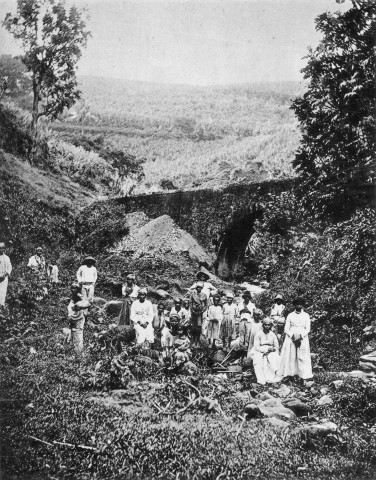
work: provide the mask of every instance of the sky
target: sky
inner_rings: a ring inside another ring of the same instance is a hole
[[[350,6],[349,0],[340,5],[334,0],[105,0],[75,0],[77,6],[86,6],[89,17],[88,25],[92,35],[80,61],[78,69],[78,75],[91,75],[156,82],[197,85],[230,84],[271,81],[300,81],[302,77],[301,71],[308,46],[316,46],[321,36],[315,31],[314,20],[317,15],[325,11],[342,10]],[[16,54],[22,52],[15,40],[4,28],[0,26],[0,53]],[[0,0],[0,20],[9,11],[15,11],[17,0]]]

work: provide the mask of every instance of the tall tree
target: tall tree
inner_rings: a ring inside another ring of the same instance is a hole
[[[375,176],[376,121],[376,84],[375,80],[376,68],[375,52],[376,40],[376,2],[372,0],[351,0],[352,6],[345,12],[325,13],[316,17],[316,29],[323,33],[323,37],[316,49],[309,49],[307,66],[303,69],[304,77],[309,80],[308,88],[303,97],[295,100],[292,106],[300,122],[303,134],[300,147],[293,164],[300,177],[299,195],[308,212],[319,217],[330,216],[337,219],[352,213],[362,199],[360,192],[364,184]]]
[[[16,15],[7,14],[3,23],[6,28],[12,33],[14,37],[22,42],[25,53],[22,59],[32,77],[33,102],[32,117],[32,131],[36,134],[39,117],[46,116],[53,120],[66,108],[71,107],[80,97],[81,92],[77,89],[76,70],[77,63],[81,55],[82,48],[86,46],[87,40],[90,33],[86,28],[83,11],[73,6],[68,10],[65,5],[63,0],[18,0]]]

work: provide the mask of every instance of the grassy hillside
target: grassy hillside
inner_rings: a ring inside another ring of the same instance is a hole
[[[108,148],[122,150],[138,159],[145,159],[144,167],[145,177],[138,191],[157,190],[163,180],[170,180],[177,188],[216,187],[233,183],[254,181],[293,175],[291,164],[300,136],[293,113],[289,109],[291,100],[302,92],[302,87],[292,82],[273,83],[232,86],[195,87],[180,85],[168,85],[91,77],[80,77],[80,83],[84,101],[72,109],[56,127],[69,138],[80,135],[82,131],[103,134]]]

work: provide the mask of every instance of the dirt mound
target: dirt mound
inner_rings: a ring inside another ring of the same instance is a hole
[[[164,215],[150,221],[141,226],[140,225],[146,216],[138,212],[134,217],[127,219],[130,230],[129,234],[122,239],[115,247],[116,253],[131,253],[133,258],[148,257],[154,257],[162,255],[186,254],[194,261],[211,263],[212,259],[210,255],[206,252],[190,234],[178,227],[175,223],[168,215]]]

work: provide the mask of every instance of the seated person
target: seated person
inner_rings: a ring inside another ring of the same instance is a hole
[[[180,325],[178,327],[178,336],[174,339],[172,355],[172,366],[179,367],[185,363],[189,361],[192,355],[190,348],[190,341],[187,334],[187,327]]]
[[[263,319],[262,324],[262,330],[256,333],[254,340],[254,345],[249,355],[252,358],[254,369],[258,383],[263,385],[267,383],[275,383],[280,381],[281,377],[276,374],[280,366],[279,345],[276,335],[271,330],[274,322],[268,317]]]
[[[178,314],[170,314],[170,316],[165,318],[164,325],[161,332],[161,345],[163,350],[162,354],[163,358],[167,358],[172,353],[174,341],[177,338],[180,325],[180,318]]]

